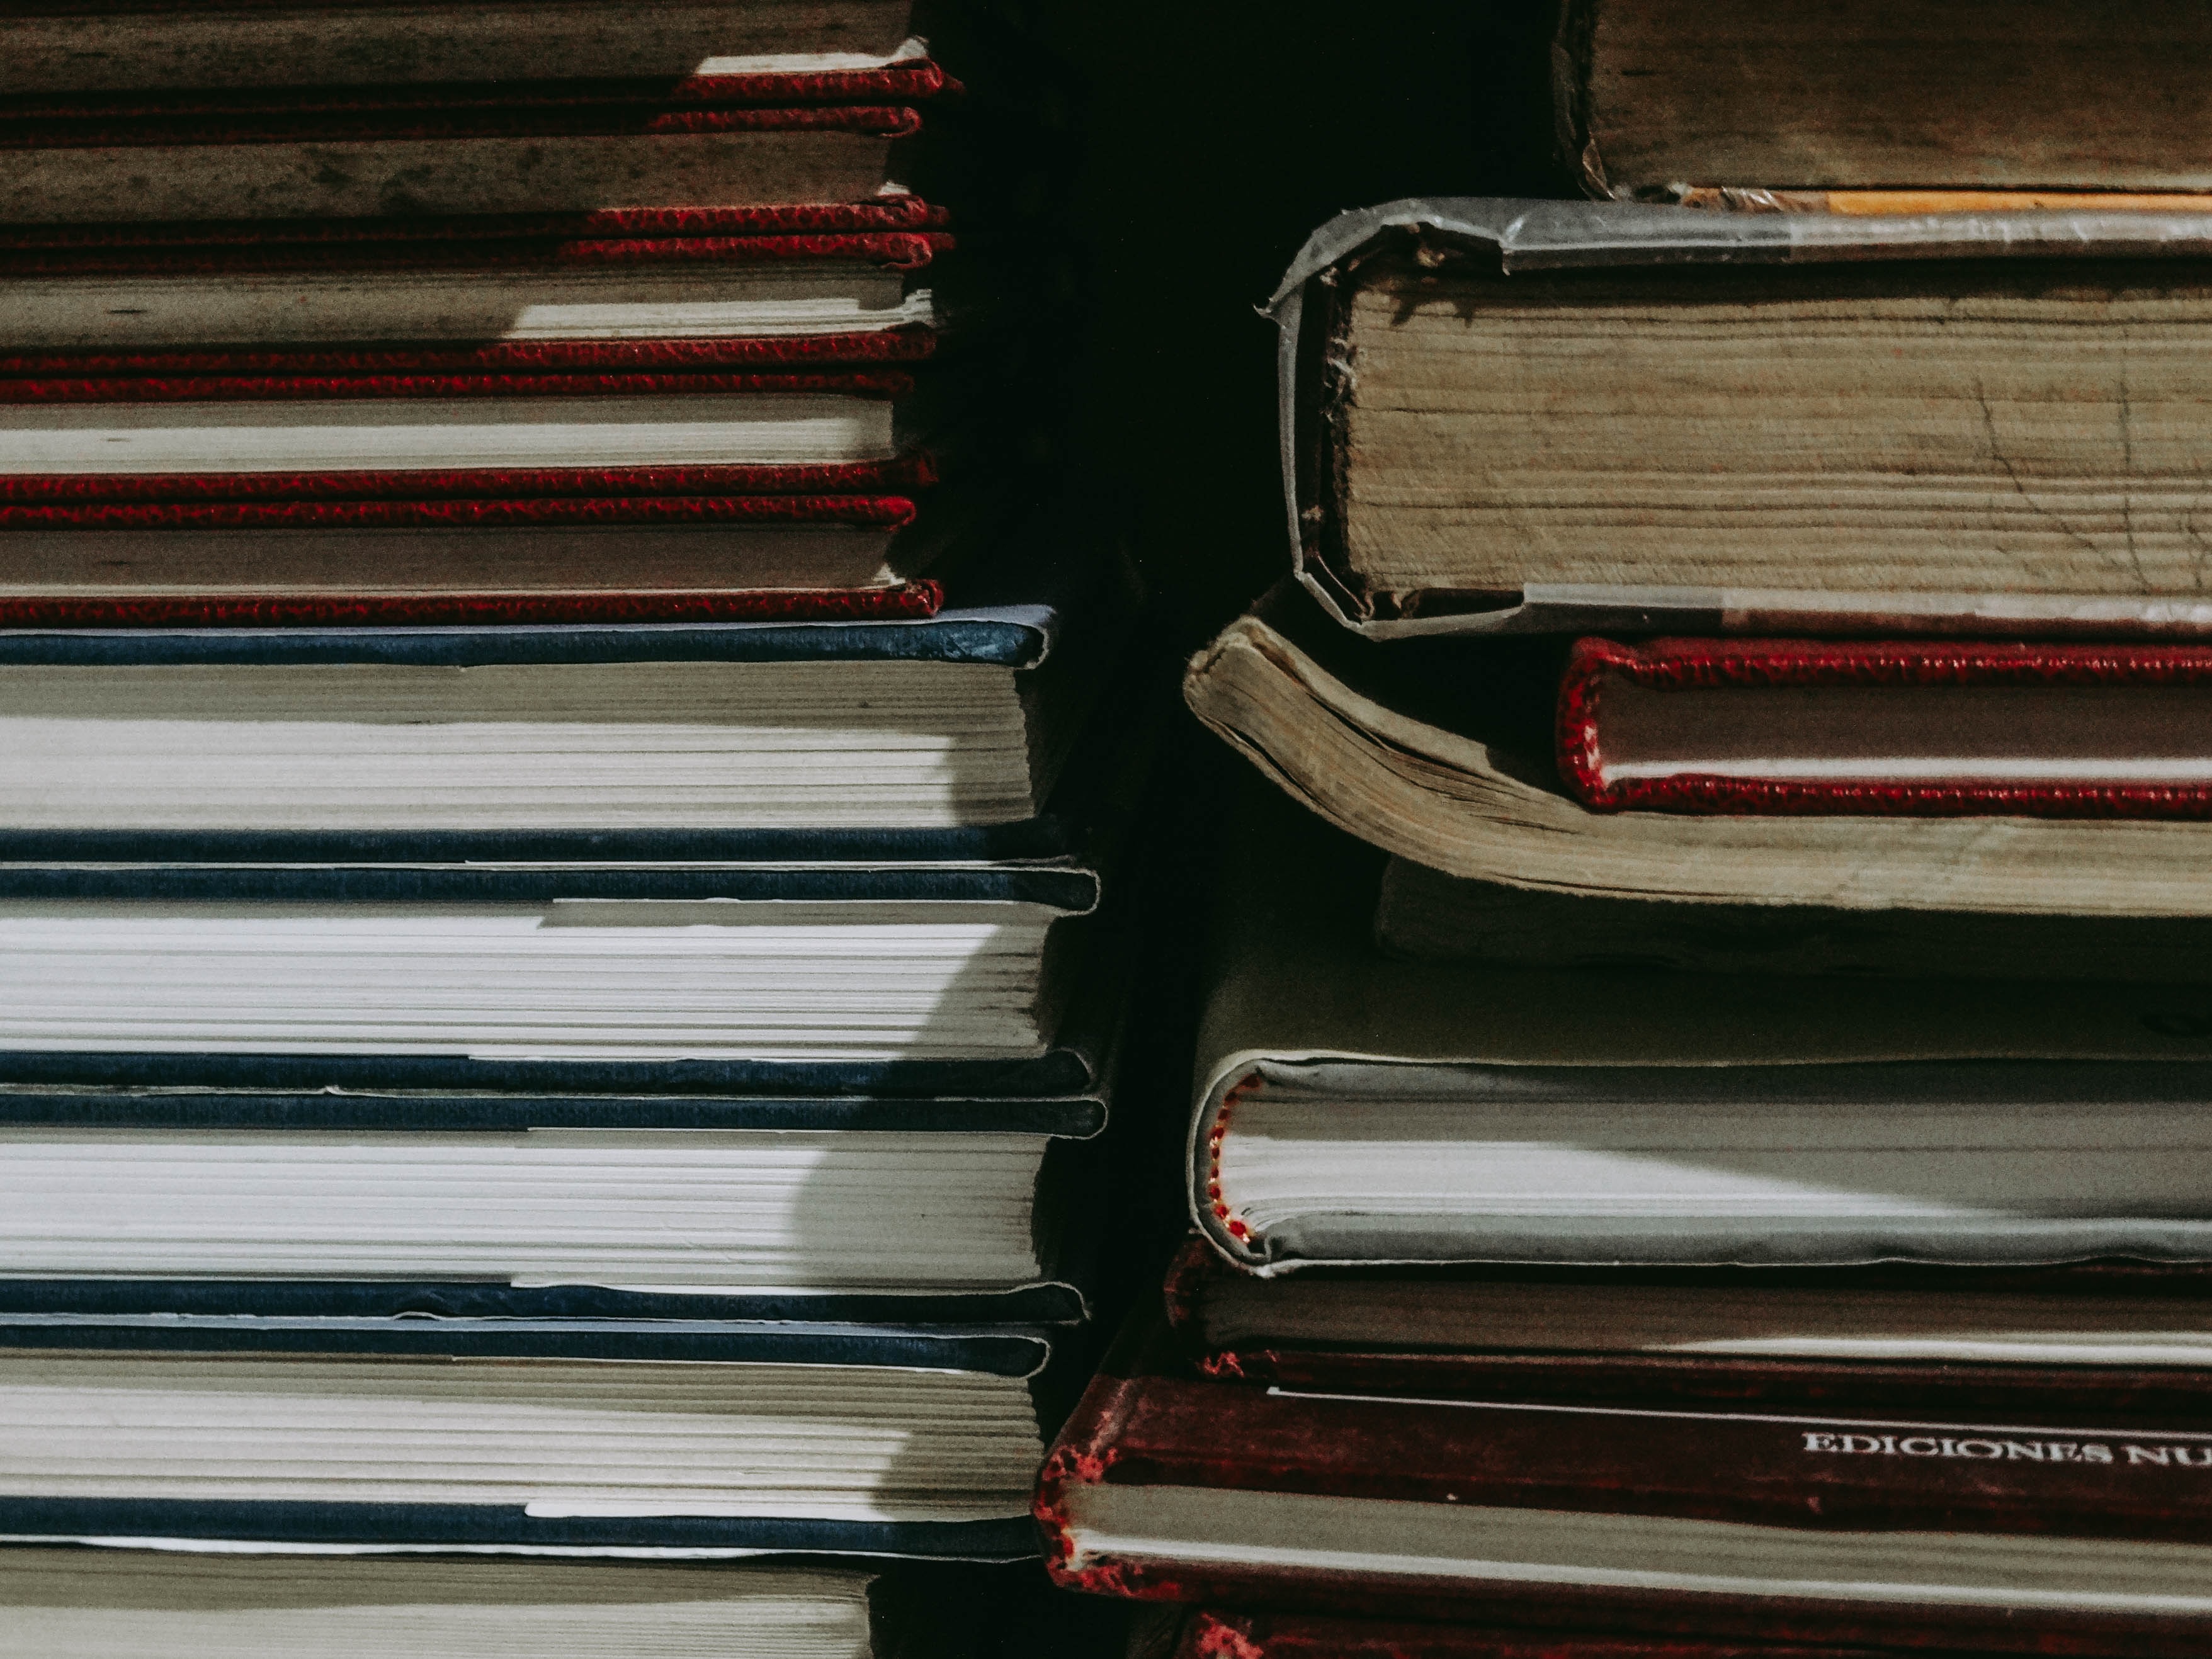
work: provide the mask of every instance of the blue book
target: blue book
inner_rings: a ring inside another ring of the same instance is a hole
[[[1090,1358],[1032,1328],[635,1321],[9,1316],[0,1320],[0,1532],[15,1540],[258,1544],[342,1550],[376,1547],[719,1557],[765,1551],[1009,1560],[1038,1552],[1029,1507],[1034,1473]]]

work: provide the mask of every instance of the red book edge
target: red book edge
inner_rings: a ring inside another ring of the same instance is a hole
[[[298,376],[514,371],[537,373],[617,370],[760,370],[771,365],[916,363],[935,356],[939,336],[925,324],[840,334],[647,339],[528,339],[392,348],[319,347],[162,349],[127,352],[94,349],[0,355],[0,379],[80,380],[99,377],[137,378]]]
[[[410,216],[39,224],[0,227],[0,249],[166,248],[276,244],[356,246],[391,243],[757,238],[846,233],[933,232],[951,224],[949,210],[910,195],[864,203],[784,204],[749,206],[623,207],[571,212]]]
[[[592,468],[485,468],[185,474],[0,474],[0,503],[407,501],[559,497],[910,495],[942,481],[938,461],[928,450],[916,449],[892,459],[850,463],[687,465]]]
[[[0,629],[251,628],[255,627],[456,626],[927,619],[944,602],[941,583],[926,580],[872,590],[672,591],[664,592],[396,594],[207,597],[128,594],[93,598],[0,598]]]
[[[902,104],[959,94],[964,89],[933,60],[919,58],[866,70],[753,71],[719,75],[545,77],[510,81],[300,85],[223,88],[138,89],[52,95],[21,94],[0,99],[0,121],[124,121],[281,113],[358,113],[389,111],[567,107],[610,103],[780,107]]]
[[[922,112],[910,105],[671,107],[650,100],[637,104],[467,107],[442,113],[434,108],[336,112],[228,112],[206,116],[118,118],[117,125],[106,126],[74,119],[0,118],[0,152],[103,149],[201,148],[283,143],[460,142],[493,138],[600,137],[678,137],[704,133],[827,131],[895,140],[921,131]]]
[[[0,379],[0,406],[220,402],[337,401],[684,395],[792,395],[846,396],[886,401],[907,396],[914,390],[913,376],[899,369],[838,373],[654,372],[365,374],[143,376],[64,379]]]
[[[1556,703],[1555,749],[1561,781],[1581,804],[1593,811],[1650,811],[1701,815],[2021,816],[2101,818],[2203,818],[2212,816],[2212,786],[1960,783],[1841,781],[1817,783],[1692,774],[1605,782],[1599,769],[1601,689],[1608,676],[1619,675],[1645,689],[1689,693],[1735,687],[2096,684],[2187,685],[2212,682],[2212,649],[2194,647],[1758,640],[1660,639],[1638,647],[1586,637],[1572,646]]]
[[[50,505],[0,504],[0,532],[352,530],[769,524],[830,524],[896,530],[910,524],[917,511],[912,499],[895,496],[793,495],[585,497],[404,500],[359,501],[81,502]]]
[[[1389,1619],[1363,1620],[1276,1613],[1242,1613],[1201,1607],[1186,1623],[1175,1659],[1878,1659],[1875,1649],[1749,1644],[1723,1638],[1650,1638],[1565,1632],[1516,1631],[1486,1626],[1413,1623]]]

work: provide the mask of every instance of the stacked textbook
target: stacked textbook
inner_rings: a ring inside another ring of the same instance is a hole
[[[1279,293],[1284,479],[1296,574],[1192,662],[1189,704],[1267,778],[1238,821],[1187,1146],[1194,1239],[1060,1437],[1037,1497],[1065,1583],[1198,1608],[1178,1638],[1188,1659],[1431,1654],[1497,1659],[2036,1653],[2188,1656],[2212,1641],[2212,1199],[2203,1103],[2212,1095],[2212,616],[2203,590],[2212,218],[2200,200],[2094,195],[2201,185],[2203,155],[2129,146],[2159,58],[2203,27],[2174,12],[2136,40],[2080,7],[1771,9],[1625,2],[1565,9],[1562,124],[1599,202],[1414,200],[1349,215],[1316,232]],[[2043,197],[1944,194],[2021,184]]]
[[[1039,511],[1049,379],[1030,345],[1058,303],[1022,176],[1051,158],[1018,38],[982,15],[938,30],[896,5],[131,5],[15,7],[0,123],[0,1559],[12,1641],[27,1651],[808,1653],[974,1649],[1035,1587],[1032,1476],[1087,1366],[1106,1091],[1125,975],[1114,865],[1145,763],[1143,725],[1105,695],[1130,605],[1119,575]],[[974,37],[975,85],[955,79],[952,47]]]

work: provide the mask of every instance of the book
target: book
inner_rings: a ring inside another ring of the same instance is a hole
[[[0,1285],[0,1310],[17,1314],[400,1316],[410,1312],[495,1317],[948,1322],[1081,1321],[1095,1275],[1107,1093],[1103,1080],[1080,1094],[1023,1097],[757,1097],[690,1091],[556,1095],[362,1085],[338,1091],[11,1084],[0,1089],[0,1220],[11,1276]]]
[[[944,290],[947,275],[970,313],[985,302],[959,272],[948,210],[910,196],[878,202],[735,208],[658,206],[566,213],[0,226],[0,343],[14,355],[9,376],[112,376],[136,372],[362,374],[412,361],[452,371],[586,369],[644,357],[727,368],[881,368],[926,360],[961,309]]]
[[[1046,1332],[1014,1328],[744,1326],[705,1321],[185,1317],[0,1318],[0,1531],[19,1540],[365,1546],[599,1554],[641,1549],[711,1558],[770,1551],[1012,1559],[1035,1554],[1026,1498],[1079,1343],[1051,1370],[1055,1342]]]
[[[568,0],[555,11],[526,4],[429,0],[403,13],[381,5],[334,9],[314,3],[270,3],[228,12],[183,11],[125,0],[89,5],[28,0],[10,8],[9,30],[22,49],[0,75],[5,93],[288,86],[307,81],[328,86],[458,82],[558,78],[586,64],[605,76],[770,76],[800,90],[817,80],[912,64],[927,56],[922,34],[947,22],[907,0],[758,0],[737,11],[701,0]]]
[[[10,1083],[252,1088],[519,1089],[554,1094],[678,1091],[821,1093],[1079,1092],[1095,1083],[1106,1012],[1085,988],[1114,969],[1115,934],[1091,918],[1097,878],[1083,869],[817,871],[748,897],[746,872],[715,866],[569,861],[550,865],[11,865],[0,904],[0,974],[9,1012],[0,1032],[0,1079]]]
[[[1300,802],[1358,836],[1445,876],[1550,892],[1693,905],[1776,907],[1871,914],[1910,911],[2081,917],[2198,917],[2212,910],[2204,826],[2186,820],[2106,822],[2003,816],[1942,818],[1593,812],[1560,784],[1546,709],[1530,705],[1532,687],[1547,701],[1557,681],[1557,659],[1515,651],[1470,650],[1450,641],[1374,644],[1334,626],[1306,592],[1279,587],[1193,659],[1184,680],[1185,702],[1202,720]]]
[[[2191,1170],[2206,1073],[2201,989],[1936,979],[1836,980],[1509,971],[1389,959],[1368,938],[1381,855],[1263,795],[1269,812],[1241,819],[1198,1051],[1188,1176],[1194,1223],[1231,1261],[1266,1275],[1323,1265],[1466,1262],[1614,1266],[1843,1266],[1887,1260],[2014,1267],[2116,1255],[2190,1263],[2212,1260],[2212,1186],[2196,1191]]]
[[[939,142],[940,106],[963,88],[932,60],[821,76],[577,73],[536,82],[496,78],[479,83],[150,89],[17,94],[0,112],[0,143],[13,163],[0,187],[0,222],[33,223],[567,211],[676,205],[713,207],[860,202],[909,192],[950,202],[977,200],[968,178],[980,164],[1029,162],[1034,152],[993,143],[958,157]],[[157,38],[175,14],[159,10],[132,20],[138,31]]]
[[[1315,233],[1277,290],[1285,486],[1299,572],[1347,623],[1379,636],[1514,629],[1794,635],[2201,633],[2188,400],[2212,216],[2110,211],[1863,215],[1711,212],[1680,206],[1474,199],[1396,203],[1344,216]]]
[[[769,1650],[802,1659],[866,1659],[929,1631],[941,1619],[876,1569],[837,1564],[529,1561],[404,1554],[291,1555],[18,1546],[0,1553],[0,1604],[9,1607],[11,1629],[0,1641],[8,1659],[69,1653],[171,1654],[180,1659],[277,1659],[307,1651],[338,1659],[368,1659],[404,1648],[424,1659],[508,1659],[549,1651],[594,1656],[674,1656],[683,1643],[720,1651]]]
[[[1736,0],[1716,7],[1677,0],[1585,1],[1561,7],[1553,64],[1562,149],[1593,194],[1638,198],[1680,185],[1983,187],[2129,191],[2203,190],[2212,178],[2212,157],[2178,140],[2177,115],[2197,106],[2200,94],[2178,68],[2212,42],[2202,16],[2185,5],[2157,6],[2116,30],[2064,0],[2010,6],[1975,0],[1933,13],[1893,4],[1776,13]]]
[[[1170,1267],[1164,1288],[1168,1320],[1204,1374],[1293,1389],[1533,1401],[1800,1402],[1864,1409],[1919,1409],[1932,1395],[1974,1408],[2194,1413],[2212,1358],[2212,1276],[2203,1265],[2111,1261],[2014,1269],[1889,1263],[1828,1268],[1547,1267],[1510,1263],[1443,1268],[1312,1268],[1264,1279],[1228,1265],[1208,1243],[1191,1239]]]
[[[1596,811],[2199,818],[2210,805],[2201,711],[2212,654],[2191,647],[2029,645],[1958,641],[1660,639],[1633,646],[1587,637],[1575,642],[1560,682],[1557,733],[1561,778],[1582,804]]]
[[[897,206],[500,215],[457,222],[329,222],[0,230],[0,623],[19,626],[805,619],[927,615],[944,600],[943,576],[1004,536],[1016,492],[1049,445],[999,442],[1006,415],[1040,394],[1000,295],[1033,307],[1045,279],[1031,270],[954,281],[955,310],[941,301],[945,212],[911,200]]]
[[[941,830],[1031,820],[1044,806],[1111,664],[1122,601],[1103,570],[1063,568],[969,587],[984,602],[1016,589],[1019,602],[953,605],[927,620],[422,627],[88,628],[0,630],[0,830],[207,833]]]
[[[1387,866],[1376,906],[1375,940],[1384,951],[1422,960],[1462,960],[1503,967],[1826,976],[1900,975],[2176,984],[2212,980],[2201,923],[2190,917],[2075,916],[1953,911],[1853,910],[1815,904],[1702,903],[1631,897],[1593,897],[1452,878],[1400,857]]]
[[[1238,1612],[1206,1607],[1191,1613],[1173,1650],[1176,1659],[1876,1659],[1876,1650],[1856,1646],[1781,1644],[1724,1637],[1678,1636],[1646,1637],[1559,1629],[1537,1630],[1493,1625],[1415,1623],[1383,1617],[1365,1619],[1280,1612]],[[1957,1650],[1946,1649],[1943,1659],[1956,1659]]]
[[[2202,1512],[2212,1437],[2202,1418],[2086,1420],[2051,1415],[1993,1420],[1947,1412],[1938,1398],[1909,1416],[1625,1407],[1312,1392],[1191,1377],[1154,1327],[1137,1326],[1102,1369],[1048,1456],[1036,1498],[1051,1571],[1068,1587],[1134,1598],[1587,1630],[2006,1652],[2184,1656],[2201,1649],[2212,1620]]]

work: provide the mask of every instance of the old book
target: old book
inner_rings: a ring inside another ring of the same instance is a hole
[[[415,3],[334,6],[298,0],[223,9],[177,9],[141,0],[13,0],[7,9],[9,35],[18,49],[0,70],[0,90],[9,94],[298,86],[368,86],[542,79],[573,72],[580,63],[606,76],[774,76],[793,86],[912,63],[927,56],[926,35],[949,21],[911,0],[753,0],[738,9],[702,0],[567,0],[554,9],[509,0],[415,0]]]
[[[1519,1628],[1494,1624],[1412,1623],[1386,1616],[1365,1619],[1279,1612],[1254,1613],[1204,1607],[1192,1613],[1181,1632],[1174,1659],[1877,1659],[1876,1650],[1854,1646],[1782,1644],[1736,1638],[1705,1636],[1634,1636],[1564,1629]],[[1945,1649],[1932,1659],[1960,1659],[1956,1649]]]
[[[1917,1412],[1868,1415],[1435,1399],[1274,1388],[1193,1377],[1158,1337],[1119,1345],[1057,1440],[1040,1480],[1036,1509],[1048,1534],[1048,1565],[1069,1587],[1138,1598],[1633,1632],[1990,1652],[2193,1656],[2212,1630],[2203,1516],[2212,1439],[2202,1416],[2137,1420],[2028,1414],[1996,1420],[1949,1411],[1936,1394]]]
[[[1908,817],[1710,816],[1589,811],[1561,786],[1543,713],[1526,719],[1527,687],[1551,683],[1531,658],[1505,657],[1497,671],[1442,641],[1420,649],[1363,642],[1327,623],[1305,595],[1285,586],[1230,627],[1188,666],[1185,697],[1199,717],[1302,803],[1361,838],[1448,876],[1559,893],[1711,904],[2093,916],[2191,917],[2212,914],[2212,827],[2184,820],[2100,822],[2011,817]]]
[[[1095,702],[1117,635],[1115,590],[1095,569],[1020,581],[1025,602],[956,606],[920,622],[644,623],[596,628],[311,628],[16,630],[0,645],[0,787],[19,810],[0,812],[0,830],[46,832],[499,834],[519,831],[935,830],[1031,819],[1041,811]]]
[[[861,203],[914,191],[939,200],[987,201],[1005,192],[970,182],[977,166],[1014,160],[987,144],[965,155],[947,146],[937,108],[963,88],[929,59],[818,76],[744,73],[628,76],[603,71],[586,58],[566,64],[556,79],[368,87],[297,84],[261,88],[23,94],[0,111],[0,143],[12,160],[0,190],[0,222],[23,224],[570,211],[672,206],[736,207],[800,203]],[[134,27],[157,35],[173,12],[139,18]]]
[[[2199,214],[1996,213],[1911,216],[1715,213],[1669,206],[1472,200],[1402,203],[1345,216],[1316,233],[1280,288],[1285,477],[1302,574],[1351,624],[1382,635],[1527,629],[1794,634],[2201,632],[2212,623],[2197,591],[2200,453],[2193,392],[2211,317],[2212,216]]]
[[[1510,1264],[1437,1267],[1316,1267],[1263,1279],[1229,1265],[1209,1243],[1193,1238],[1170,1267],[1164,1291],[1169,1320],[1206,1374],[1283,1387],[1533,1401],[1847,1402],[1857,1408],[1917,1407],[1937,1386],[1948,1399],[1995,1410],[2027,1404],[2083,1410],[2195,1413],[2212,1365],[2212,1273],[2202,1265],[2110,1261],[2019,1269],[1891,1263],[1826,1268],[1549,1267]]]
[[[1635,646],[1586,637],[1573,646],[1560,682],[1557,733],[1560,775],[1572,794],[1592,810],[1732,813],[2200,818],[2212,814],[2212,653],[2199,647],[1783,640],[1662,639]]]
[[[1932,10],[1898,0],[1827,8],[1765,8],[1746,0],[1570,0],[1559,8],[1554,87],[1562,146],[1593,194],[1635,197],[1681,184],[1768,186],[1974,186],[2127,191],[2202,190],[2212,182],[2212,149],[2190,142],[2212,106],[2187,66],[2212,46],[2212,23],[2186,0],[2162,0],[2130,9],[2124,26],[2069,0],[1972,0]]]
[[[1200,1047],[1188,1169],[1194,1220],[1231,1260],[1266,1275],[1310,1266],[1432,1262],[1840,1266],[1890,1260],[2016,1266],[2116,1255],[2187,1262],[2212,1260],[2212,1183],[2195,1174],[2209,1031],[2201,988],[1949,980],[1802,980],[1500,971],[1389,959],[1368,942],[1379,855],[1286,807],[1241,821]]]
[[[0,1096],[0,1231],[15,1275],[0,1296],[17,1311],[221,1309],[239,1316],[283,1312],[319,1297],[325,1311],[447,1306],[457,1295],[488,1316],[578,1312],[596,1289],[638,1317],[851,1317],[854,1305],[909,1306],[907,1320],[1080,1319],[1096,1239],[1097,1150],[1076,1136],[1099,1130],[1104,1096],[969,1101],[604,1095],[576,1101],[546,1096],[361,1091],[320,1102],[301,1091],[14,1086]]]
[[[121,1659],[161,1654],[178,1659],[285,1659],[308,1651],[333,1659],[378,1659],[401,1650],[423,1659],[528,1659],[553,1651],[583,1659],[677,1659],[686,1651],[769,1652],[794,1659],[871,1659],[932,1626],[874,1566],[497,1560],[405,1554],[327,1555],[91,1549],[64,1547],[15,1547],[0,1553],[0,1605],[7,1613],[0,1654],[9,1659],[95,1654]]]
[[[1835,976],[2017,978],[2159,984],[2212,981],[2212,943],[2196,918],[2036,915],[1941,910],[1856,910],[1817,904],[1723,904],[1586,896],[1454,878],[1402,858],[1390,860],[1376,906],[1375,940],[1383,951],[1431,962],[1460,960],[1501,967]]]
[[[185,1316],[143,1321],[100,1316],[0,1318],[0,1530],[18,1540],[461,1551],[581,1554],[680,1552],[709,1559],[772,1552],[1019,1559],[1036,1552],[1026,1500],[1041,1455],[1066,1407],[1062,1372],[1084,1358],[1065,1334],[1018,1328],[741,1325],[725,1322]]]
[[[566,342],[642,342],[670,364],[684,362],[669,343],[690,341],[689,362],[732,369],[889,366],[926,359],[951,315],[979,305],[974,281],[960,282],[947,210],[908,195],[881,202],[746,207],[653,207],[555,213],[0,227],[0,346],[10,353],[7,378],[109,378],[132,374],[354,374],[414,363],[477,372],[554,368]],[[568,347],[572,370],[620,367],[620,348],[601,345],[598,356]],[[954,271],[955,304],[944,293],[948,265]]]

